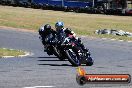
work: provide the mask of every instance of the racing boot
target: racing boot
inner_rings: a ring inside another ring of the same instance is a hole
[[[48,48],[48,45],[44,45],[44,52],[47,52]]]
[[[46,51],[49,56],[54,54],[52,52],[49,48],[48,49],[47,47],[47,51]]]

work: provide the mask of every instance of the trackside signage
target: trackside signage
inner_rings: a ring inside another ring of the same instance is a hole
[[[115,84],[119,84],[117,83],[121,84],[120,83],[122,84],[125,83],[123,84],[128,83],[132,82],[131,81],[131,76],[128,74],[87,74],[84,69],[79,67],[77,72],[76,79],[76,80],[79,85],[83,85],[87,83],[100,83],[111,84],[109,83]]]

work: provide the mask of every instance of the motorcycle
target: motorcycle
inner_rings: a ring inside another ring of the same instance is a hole
[[[82,50],[82,49],[79,45],[77,41],[73,36],[74,35],[69,35],[68,37],[64,34],[60,36],[63,38],[60,40],[63,40],[60,45],[57,45],[60,47],[56,48],[60,50],[62,55],[69,60],[70,63],[74,66],[80,66],[82,64],[87,64],[85,65],[89,66],[93,65],[94,62],[91,56],[90,57],[90,52],[86,52]]]
[[[50,34],[47,36],[46,35],[45,41],[47,42],[45,46],[47,46],[47,54],[51,55],[55,54],[54,55],[58,57],[59,60],[63,60],[68,59],[69,62],[74,66],[80,66],[82,64],[87,64],[85,65],[89,66],[93,65],[94,62],[91,56],[90,57],[90,52],[85,52],[79,45],[77,41],[73,36],[74,35],[68,35],[68,36],[64,33],[60,33],[59,40],[62,40],[60,41],[59,42],[57,36],[52,36],[54,35]]]
[[[44,45],[47,49],[47,51],[46,51],[48,55],[54,55],[58,57],[58,59],[62,61],[63,59],[64,61],[64,59],[60,52],[57,48],[57,43],[56,45],[57,38],[55,37],[51,34],[48,34],[50,35],[46,36],[45,40],[46,44]]]

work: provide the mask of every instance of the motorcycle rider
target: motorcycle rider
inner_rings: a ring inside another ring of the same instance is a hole
[[[47,52],[48,55],[52,55],[50,51],[48,49],[48,43],[50,45],[53,41],[53,39],[49,40],[50,39],[46,40],[45,38],[50,34],[54,35],[53,36],[54,39],[55,37],[56,31],[53,30],[49,24],[46,24],[42,26],[39,28],[39,32],[38,30],[40,37],[39,35],[39,39],[43,42],[42,43],[44,46],[44,52]]]
[[[55,26],[58,37],[59,38],[61,37],[60,33],[62,32],[66,34],[67,37],[70,33],[70,35],[74,35],[73,36],[77,41],[81,47],[83,51],[89,54],[90,54],[88,51],[88,49],[84,47],[83,43],[82,43],[80,38],[76,37],[76,35],[72,30],[68,28],[64,28],[64,23],[60,21],[56,22]],[[60,39],[58,39],[58,40],[59,40]]]

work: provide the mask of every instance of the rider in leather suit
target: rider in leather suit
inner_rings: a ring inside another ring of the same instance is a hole
[[[54,37],[55,39],[56,31],[53,30],[49,24],[47,24],[45,25],[40,27],[38,32],[39,32],[40,37],[39,35],[39,37],[42,42],[42,43],[44,46],[44,52],[47,52],[48,55],[51,55],[50,51],[48,51],[47,44],[51,44],[53,40],[54,39],[48,40],[44,39],[49,35],[52,34],[53,35],[53,39]]]
[[[80,38],[76,37],[76,35],[72,30],[68,28],[64,28],[64,23],[59,21],[59,22],[56,23],[55,26],[58,37],[58,41],[61,36],[60,33],[63,32],[68,36],[69,34],[74,36],[74,37],[77,41],[81,47],[83,51],[87,52],[88,53],[89,53],[87,48],[84,47],[83,43],[82,43]]]

